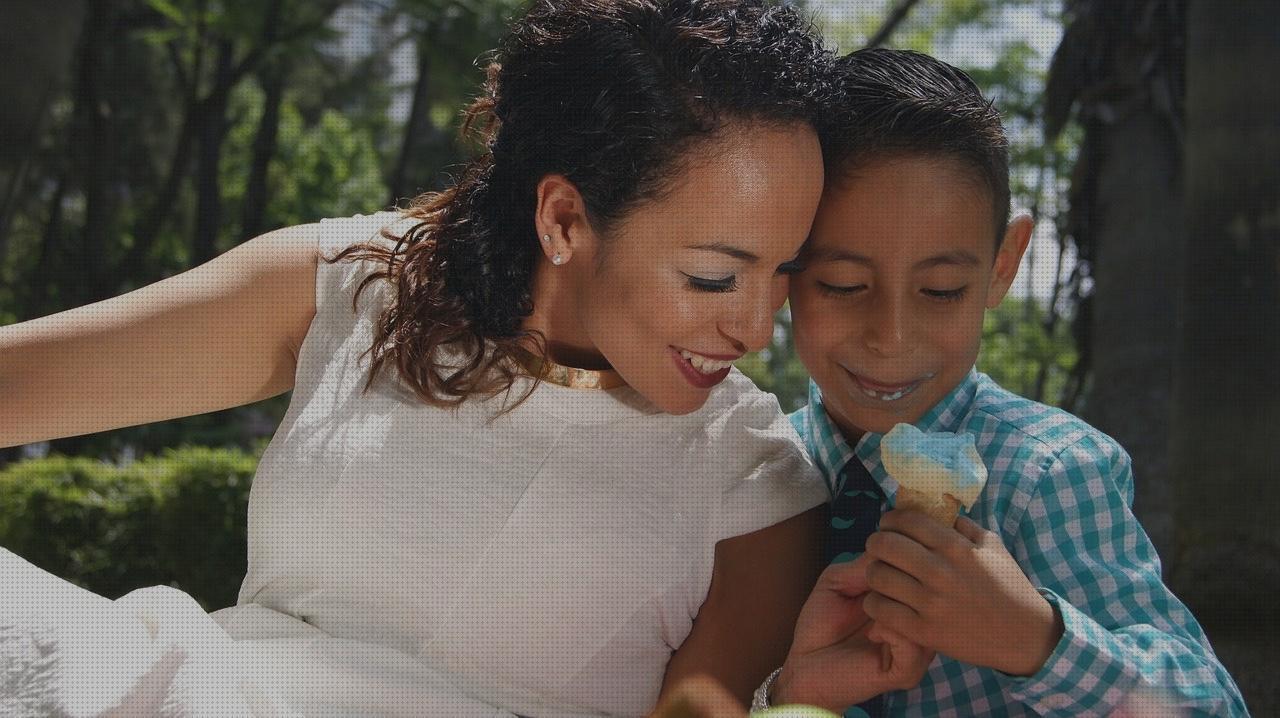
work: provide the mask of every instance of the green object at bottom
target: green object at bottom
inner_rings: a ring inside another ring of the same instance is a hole
[[[836,714],[816,706],[793,704],[772,707],[765,710],[751,713],[752,718],[841,718]]]

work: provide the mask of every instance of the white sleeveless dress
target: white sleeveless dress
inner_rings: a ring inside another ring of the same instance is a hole
[[[186,715],[283,715],[326,716],[644,716],[656,700],[669,656],[685,639],[709,588],[715,541],[769,526],[824,502],[827,491],[775,399],[734,370],[702,408],[686,416],[664,415],[631,389],[583,390],[543,384],[518,408],[493,420],[494,405],[470,402],[454,412],[425,406],[395,378],[380,377],[364,394],[372,322],[389,295],[382,283],[367,288],[353,314],[352,297],[369,264],[320,262],[316,279],[317,314],[301,348],[291,405],[258,467],[249,504],[249,568],[236,606],[205,616],[187,596],[171,589],[145,589],[114,602],[75,595],[82,617],[96,600],[158,629],[183,656],[169,681],[153,680]],[[372,237],[399,217],[386,214],[322,222],[317,239],[323,256]],[[0,564],[0,580],[24,571],[9,553]],[[54,625],[53,641],[81,637]],[[166,620],[197,628],[174,632]],[[139,675],[156,674],[155,656]]]

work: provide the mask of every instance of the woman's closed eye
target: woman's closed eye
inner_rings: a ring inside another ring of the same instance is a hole
[[[687,273],[681,272],[682,275],[686,277],[688,285],[691,289],[704,292],[731,292],[736,290],[738,286],[736,275],[732,275],[722,278],[710,278],[691,275]]]

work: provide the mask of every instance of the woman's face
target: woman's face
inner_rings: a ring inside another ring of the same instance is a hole
[[[568,261],[559,266],[544,262],[535,281],[535,305],[554,360],[586,367],[598,361],[615,369],[632,387],[667,413],[684,414],[699,408],[736,358],[765,347],[773,334],[773,317],[785,299],[789,270],[810,230],[823,187],[822,157],[817,137],[809,127],[734,126],[699,152],[660,199],[643,204],[618,221],[604,239],[580,229]]]

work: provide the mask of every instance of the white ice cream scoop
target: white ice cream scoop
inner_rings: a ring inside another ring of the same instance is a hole
[[[968,509],[977,500],[988,478],[987,469],[977,451],[973,435],[947,432],[923,432],[910,424],[899,424],[883,436],[880,447],[882,464],[900,486],[895,507],[922,510],[949,526],[953,524],[961,504]]]

